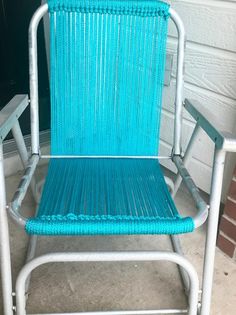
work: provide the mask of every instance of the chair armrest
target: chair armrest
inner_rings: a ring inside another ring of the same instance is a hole
[[[28,95],[15,95],[10,101],[0,112],[0,141],[3,141],[21,115],[29,104]]]
[[[193,218],[195,227],[196,228],[202,225],[206,220],[208,216],[208,213],[209,207],[205,201],[203,199],[200,194],[198,189],[190,175],[184,165],[181,157],[179,156],[173,156],[173,161],[175,164],[181,177],[182,177],[185,184],[193,198],[199,211],[195,217]]]
[[[224,126],[222,126],[216,116],[205,108],[198,102],[194,100],[185,99],[184,104],[185,108],[189,113],[196,121],[199,126],[203,129],[216,145],[217,149],[221,149],[227,152],[236,152],[236,136],[228,132],[224,131]]]
[[[8,208],[11,216],[17,223],[24,226],[26,221],[24,217],[20,215],[19,210],[19,209],[24,198],[33,176],[37,165],[39,161],[39,156],[37,155],[32,155],[29,160],[27,167],[26,166],[24,174],[22,177],[18,187]]]

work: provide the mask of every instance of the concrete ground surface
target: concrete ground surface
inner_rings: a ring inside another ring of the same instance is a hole
[[[32,313],[90,311],[101,310],[143,309],[166,308],[186,308],[186,300],[176,266],[170,263],[163,262],[141,263],[128,262],[126,263],[61,263],[44,265],[33,272],[27,304],[27,312]],[[166,250],[171,249],[169,238],[165,236],[114,236],[112,237],[39,237],[37,249],[37,256],[49,252],[64,251],[135,250]],[[216,260],[211,315],[236,315],[236,264],[216,248]],[[201,275],[202,264],[205,230],[205,226],[193,233],[181,236],[184,252]],[[14,284],[17,274],[23,265],[27,247],[28,237],[23,231],[10,220],[10,231]],[[176,197],[176,203],[181,214],[194,214],[195,208],[190,196],[182,185]],[[10,200],[19,182],[22,172],[7,178],[7,198]],[[34,201],[29,191],[24,201],[22,209],[23,213],[29,215],[34,212]],[[38,178],[42,177],[46,170],[45,165],[38,170]]]

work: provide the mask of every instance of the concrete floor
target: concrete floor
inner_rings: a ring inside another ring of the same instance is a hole
[[[31,313],[44,312],[83,311],[155,308],[186,308],[186,303],[177,269],[173,264],[162,262],[155,263],[90,263],[85,265],[84,263],[58,264],[44,265],[33,272],[27,305],[27,311]],[[71,237],[49,238],[41,237],[38,242],[37,255],[53,251],[121,250],[135,249],[153,250],[157,249],[166,250],[171,248],[168,236],[133,236],[129,237],[115,236],[113,237]],[[211,315],[232,315],[236,313],[236,264],[216,248],[216,257],[214,286]],[[181,236],[184,252],[201,275],[201,272],[205,228],[201,228],[194,233]],[[14,281],[23,264],[26,251],[28,238],[23,231],[11,222],[10,229]],[[176,197],[176,204],[183,214],[193,214],[195,209],[192,200],[182,185]],[[7,178],[7,191],[9,201],[19,182],[21,172]],[[24,200],[23,213],[30,215],[35,207],[32,197],[29,192]],[[38,177],[42,177],[47,168],[41,167],[38,172]]]

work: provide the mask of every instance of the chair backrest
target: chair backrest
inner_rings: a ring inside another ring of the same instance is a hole
[[[155,0],[108,0],[48,0],[50,19],[50,78],[51,100],[51,155],[83,155],[148,156],[157,155],[158,149],[162,96],[166,51],[166,43],[169,12],[169,5]]]

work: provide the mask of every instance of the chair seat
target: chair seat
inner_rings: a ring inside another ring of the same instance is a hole
[[[153,159],[95,158],[53,158],[49,164],[48,173],[36,217],[28,219],[26,225],[26,233],[41,235],[100,235],[129,234],[176,234],[190,232],[194,229],[193,219],[189,217],[181,218],[170,195],[158,161]]]

